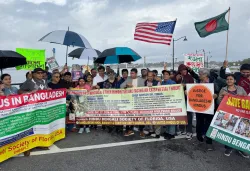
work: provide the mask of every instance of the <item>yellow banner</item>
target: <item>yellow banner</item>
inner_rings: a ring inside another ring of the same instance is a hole
[[[46,135],[40,135],[38,134],[26,137],[20,140],[10,144],[8,144],[0,148],[0,162],[1,162],[19,154],[34,148],[37,147],[48,147],[52,145],[55,142],[61,139],[65,138],[65,130],[64,128],[55,131],[50,134]]]

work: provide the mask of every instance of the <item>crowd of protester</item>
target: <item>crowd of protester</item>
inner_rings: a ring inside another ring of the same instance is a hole
[[[178,71],[168,71],[165,65],[160,78],[157,70],[142,69],[139,74],[137,68],[130,69],[130,78],[128,69],[123,69],[121,75],[117,74],[108,66],[100,66],[96,69],[95,67],[89,72],[82,73],[81,78],[76,82],[72,82],[72,73],[69,72],[67,65],[60,72],[57,68],[50,73],[48,67],[44,70],[40,68],[36,68],[31,72],[27,72],[25,82],[21,84],[19,89],[11,85],[11,75],[5,74],[1,75],[0,95],[4,96],[28,93],[33,93],[40,90],[61,89],[59,88],[72,89],[85,89],[89,91],[95,89],[112,89],[142,87],[148,86],[149,87],[163,85],[178,84],[182,84],[186,91],[186,84],[197,83],[213,83],[214,85],[215,112],[224,96],[229,94],[236,95],[250,95],[250,64],[244,64],[240,67],[240,71],[233,74],[229,73],[226,73],[227,61],[225,61],[218,74],[208,69],[204,68],[200,69],[198,74],[196,73],[190,68],[182,64],[178,67]],[[192,144],[197,145],[205,143],[208,151],[214,150],[212,139],[205,136],[205,134],[213,118],[213,115],[198,113],[187,112],[188,123],[186,126],[176,125],[151,126],[139,125],[138,128],[141,138],[146,138],[154,134],[156,139],[163,135],[165,139],[169,140],[180,134],[186,135],[186,140],[191,140],[193,137],[193,116],[196,115],[196,141]],[[127,125],[124,131],[122,126],[102,126],[101,128],[108,131],[110,133],[115,130],[118,133],[124,133],[124,136],[130,136],[134,135],[134,126],[130,125]],[[91,129],[97,129],[97,126],[85,125],[75,125],[69,124],[67,128],[71,131],[77,131],[81,134],[85,131],[86,133],[90,133]],[[233,149],[225,145],[225,155],[229,157]],[[245,158],[250,158],[247,154],[241,151],[238,152]],[[29,151],[24,154],[29,156]],[[164,128],[164,133],[162,134],[162,128]],[[185,97],[187,99],[186,94]]]

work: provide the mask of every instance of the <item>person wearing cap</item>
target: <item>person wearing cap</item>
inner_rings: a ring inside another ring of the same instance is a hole
[[[17,92],[20,94],[31,93],[33,93],[39,90],[46,90],[51,89],[48,86],[47,81],[43,79],[43,76],[45,72],[42,68],[35,68],[32,73],[32,77],[31,79],[27,79],[20,88],[21,89]],[[29,156],[30,154],[30,150],[29,150],[25,152],[25,156]],[[47,147],[41,147],[39,148],[47,150],[49,148]]]
[[[35,70],[34,68],[33,74],[33,78],[31,79],[26,80],[20,88],[19,93],[20,94],[36,92],[38,90],[46,90],[48,89],[48,85],[46,80],[43,79],[43,74],[46,72],[41,68],[36,68]]]

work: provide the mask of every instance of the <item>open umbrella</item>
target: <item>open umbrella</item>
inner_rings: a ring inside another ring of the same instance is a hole
[[[74,50],[69,53],[68,56],[71,57],[81,59],[85,59],[89,57],[91,58],[96,57],[97,57],[102,53],[98,50],[94,49],[80,48],[78,48]]]
[[[14,51],[4,50],[0,50],[0,63],[1,75],[2,73],[2,69],[3,69],[19,66],[19,65],[23,65],[27,64],[26,59],[25,57],[18,53]]]
[[[95,63],[104,64],[114,64],[127,63],[141,59],[141,56],[138,54],[133,50],[127,47],[114,47],[116,48],[112,48],[104,50],[95,61]]]
[[[66,62],[67,64],[68,48],[70,46],[76,46],[88,48],[92,48],[90,44],[87,39],[83,36],[79,34],[72,31],[71,30],[70,32],[68,27],[68,31],[64,30],[59,30],[53,31],[49,33],[42,37],[39,41],[48,42],[52,43],[61,44],[67,46],[66,53]]]

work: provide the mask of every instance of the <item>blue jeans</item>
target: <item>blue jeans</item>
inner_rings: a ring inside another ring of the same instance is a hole
[[[171,135],[175,135],[176,131],[176,126],[174,125],[167,125],[166,128],[166,133],[170,134]]]

